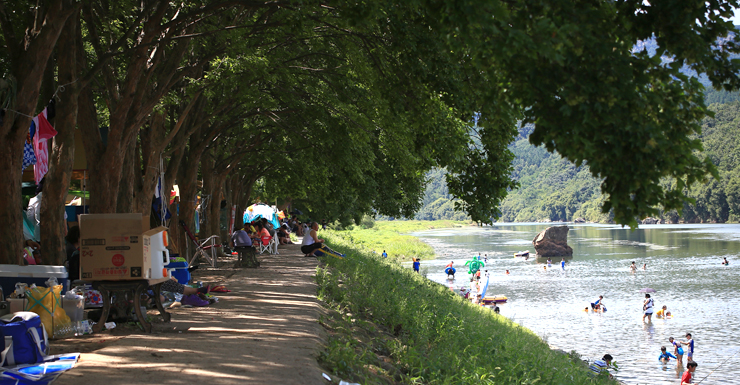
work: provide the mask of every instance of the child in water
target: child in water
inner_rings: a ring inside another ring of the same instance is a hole
[[[682,359],[684,352],[683,348],[682,348],[681,344],[676,341],[675,342],[673,337],[669,337],[669,342],[673,345],[674,349],[674,353],[677,357],[677,363],[682,366]]]
[[[689,362],[687,365],[687,369],[684,373],[681,379],[681,385],[691,385],[692,381],[693,374],[698,364],[694,362]]]
[[[510,274],[509,270],[506,270],[505,274],[507,275],[511,275]]]
[[[659,361],[663,363],[668,363],[671,357],[672,358],[677,359],[677,357],[672,354],[667,352],[665,346],[661,346],[661,353],[659,357]]]

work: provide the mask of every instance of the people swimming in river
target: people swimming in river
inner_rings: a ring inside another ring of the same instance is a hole
[[[453,266],[453,262],[455,261],[451,261],[450,263],[446,265],[445,270],[444,270],[448,277],[446,278],[450,279],[454,279],[455,273],[456,273],[456,269]],[[452,278],[449,277],[451,276]]]
[[[607,369],[611,364],[613,357],[609,354],[605,354],[601,360],[596,360],[591,364],[589,368],[593,373],[594,375],[598,375],[602,373],[608,373]],[[613,377],[610,373],[609,376],[611,378]]]
[[[643,305],[643,311],[644,313],[643,318],[643,322],[645,321],[645,317],[649,318],[648,319],[648,323],[651,323],[651,319],[653,312],[654,301],[653,300],[650,296],[649,294],[645,294],[645,299]]]
[[[692,380],[693,374],[696,369],[696,367],[699,365],[695,362],[689,362],[687,365],[687,369],[684,373],[681,379],[681,385],[691,385],[693,381]]]
[[[667,306],[663,304],[662,308],[655,313],[657,319],[658,318],[667,318],[671,316],[671,314],[668,310],[667,312]]]
[[[681,341],[681,344],[687,346],[686,352],[688,357],[688,362],[694,362],[694,341],[692,337],[691,333],[687,333],[685,337],[686,337],[686,341]]]
[[[547,263],[547,267],[551,267],[552,263],[552,259],[549,257],[548,256]]]
[[[510,274],[509,270],[506,270],[505,273],[506,275],[510,275]]]
[[[677,357],[670,353],[666,351],[666,347],[665,346],[661,346],[661,353],[659,357],[659,361],[663,363],[668,363],[671,357],[672,358],[677,359]]]
[[[603,298],[604,297],[600,295],[598,299],[595,302],[591,303],[591,308],[596,311],[597,310],[599,310],[602,304]]]
[[[565,268],[565,258],[562,258],[561,263],[561,268],[564,272]]]
[[[722,263],[722,264],[726,266],[730,264],[729,263],[726,257],[724,257]]]
[[[676,356],[678,365],[682,365],[683,364],[682,360],[684,353],[684,351],[681,345],[678,341],[675,341],[673,337],[669,337],[669,341],[674,348],[674,353]]]
[[[633,261],[630,266],[630,269],[632,273],[635,273],[637,269],[635,262]]]
[[[644,263],[642,269],[645,270],[646,270],[646,263]]]
[[[484,262],[487,263],[487,258],[488,260],[487,255],[487,254],[484,254]]]

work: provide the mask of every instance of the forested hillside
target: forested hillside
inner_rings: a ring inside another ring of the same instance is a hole
[[[527,139],[534,127],[526,126],[519,129],[519,138],[509,147],[515,155],[513,178],[520,183],[520,188],[510,192],[501,205],[502,221],[572,221],[579,218],[595,222],[607,222],[612,219],[610,215],[601,213],[601,204],[605,200],[600,191],[600,181],[592,176],[587,166],[576,167],[557,154],[550,154],[545,148],[532,146]],[[704,147],[703,153],[717,166],[721,179],[718,181],[710,178],[707,183],[692,186],[690,196],[696,200],[695,205],[685,205],[681,218],[676,212],[662,212],[661,218],[667,222],[740,222],[740,104],[737,93],[711,91],[707,93],[707,101],[733,101],[725,104],[714,103],[709,107],[716,114],[714,119],[707,119],[703,122],[701,139]],[[444,171],[436,170],[427,175],[430,179],[422,208],[417,215],[417,219],[462,219],[457,217],[465,214],[452,212],[453,203],[444,183]]]
[[[415,219],[420,220],[466,220],[470,218],[463,212],[459,211],[455,211],[453,197],[449,194],[445,179],[446,172],[441,169],[434,169],[427,173],[427,177],[429,181],[424,196],[422,208],[416,214]]]

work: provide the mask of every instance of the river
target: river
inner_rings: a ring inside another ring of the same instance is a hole
[[[740,225],[643,225],[634,231],[614,225],[569,224],[568,244],[574,249],[573,258],[567,258],[564,271],[560,267],[560,258],[553,258],[552,268],[544,269],[547,260],[531,257],[527,260],[512,257],[515,252],[534,249],[531,240],[549,224],[497,224],[491,227],[435,230],[412,233],[435,248],[437,259],[422,261],[422,271],[429,279],[458,289],[463,286],[469,287],[469,275],[462,265],[474,255],[488,255],[485,269],[490,275],[488,294],[504,294],[509,302],[500,306],[502,315],[534,331],[554,348],[570,351],[575,350],[585,358],[594,359],[610,353],[619,367],[617,378],[627,384],[677,384],[683,371],[673,360],[666,366],[658,361],[661,345],[670,348],[668,337],[684,340],[686,333],[692,333],[695,343],[695,360],[699,365],[695,374],[695,383],[709,375],[702,384],[740,384],[740,284],[738,280],[740,265]],[[653,318],[651,324],[642,321],[643,288],[652,288],[656,311],[665,304],[674,317],[666,320]],[[583,311],[602,294],[608,311],[602,314]],[[455,281],[447,281],[443,269],[452,260],[458,271]],[[634,274],[629,267],[633,260],[639,268]],[[724,256],[730,261],[728,266],[719,264]]]

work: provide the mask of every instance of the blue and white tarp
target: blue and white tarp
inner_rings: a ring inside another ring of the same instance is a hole
[[[60,375],[66,371],[74,367],[79,359],[80,353],[70,353],[58,355],[47,356],[44,362],[33,364],[26,364],[13,367],[0,367],[0,385],[45,385],[50,384]]]

